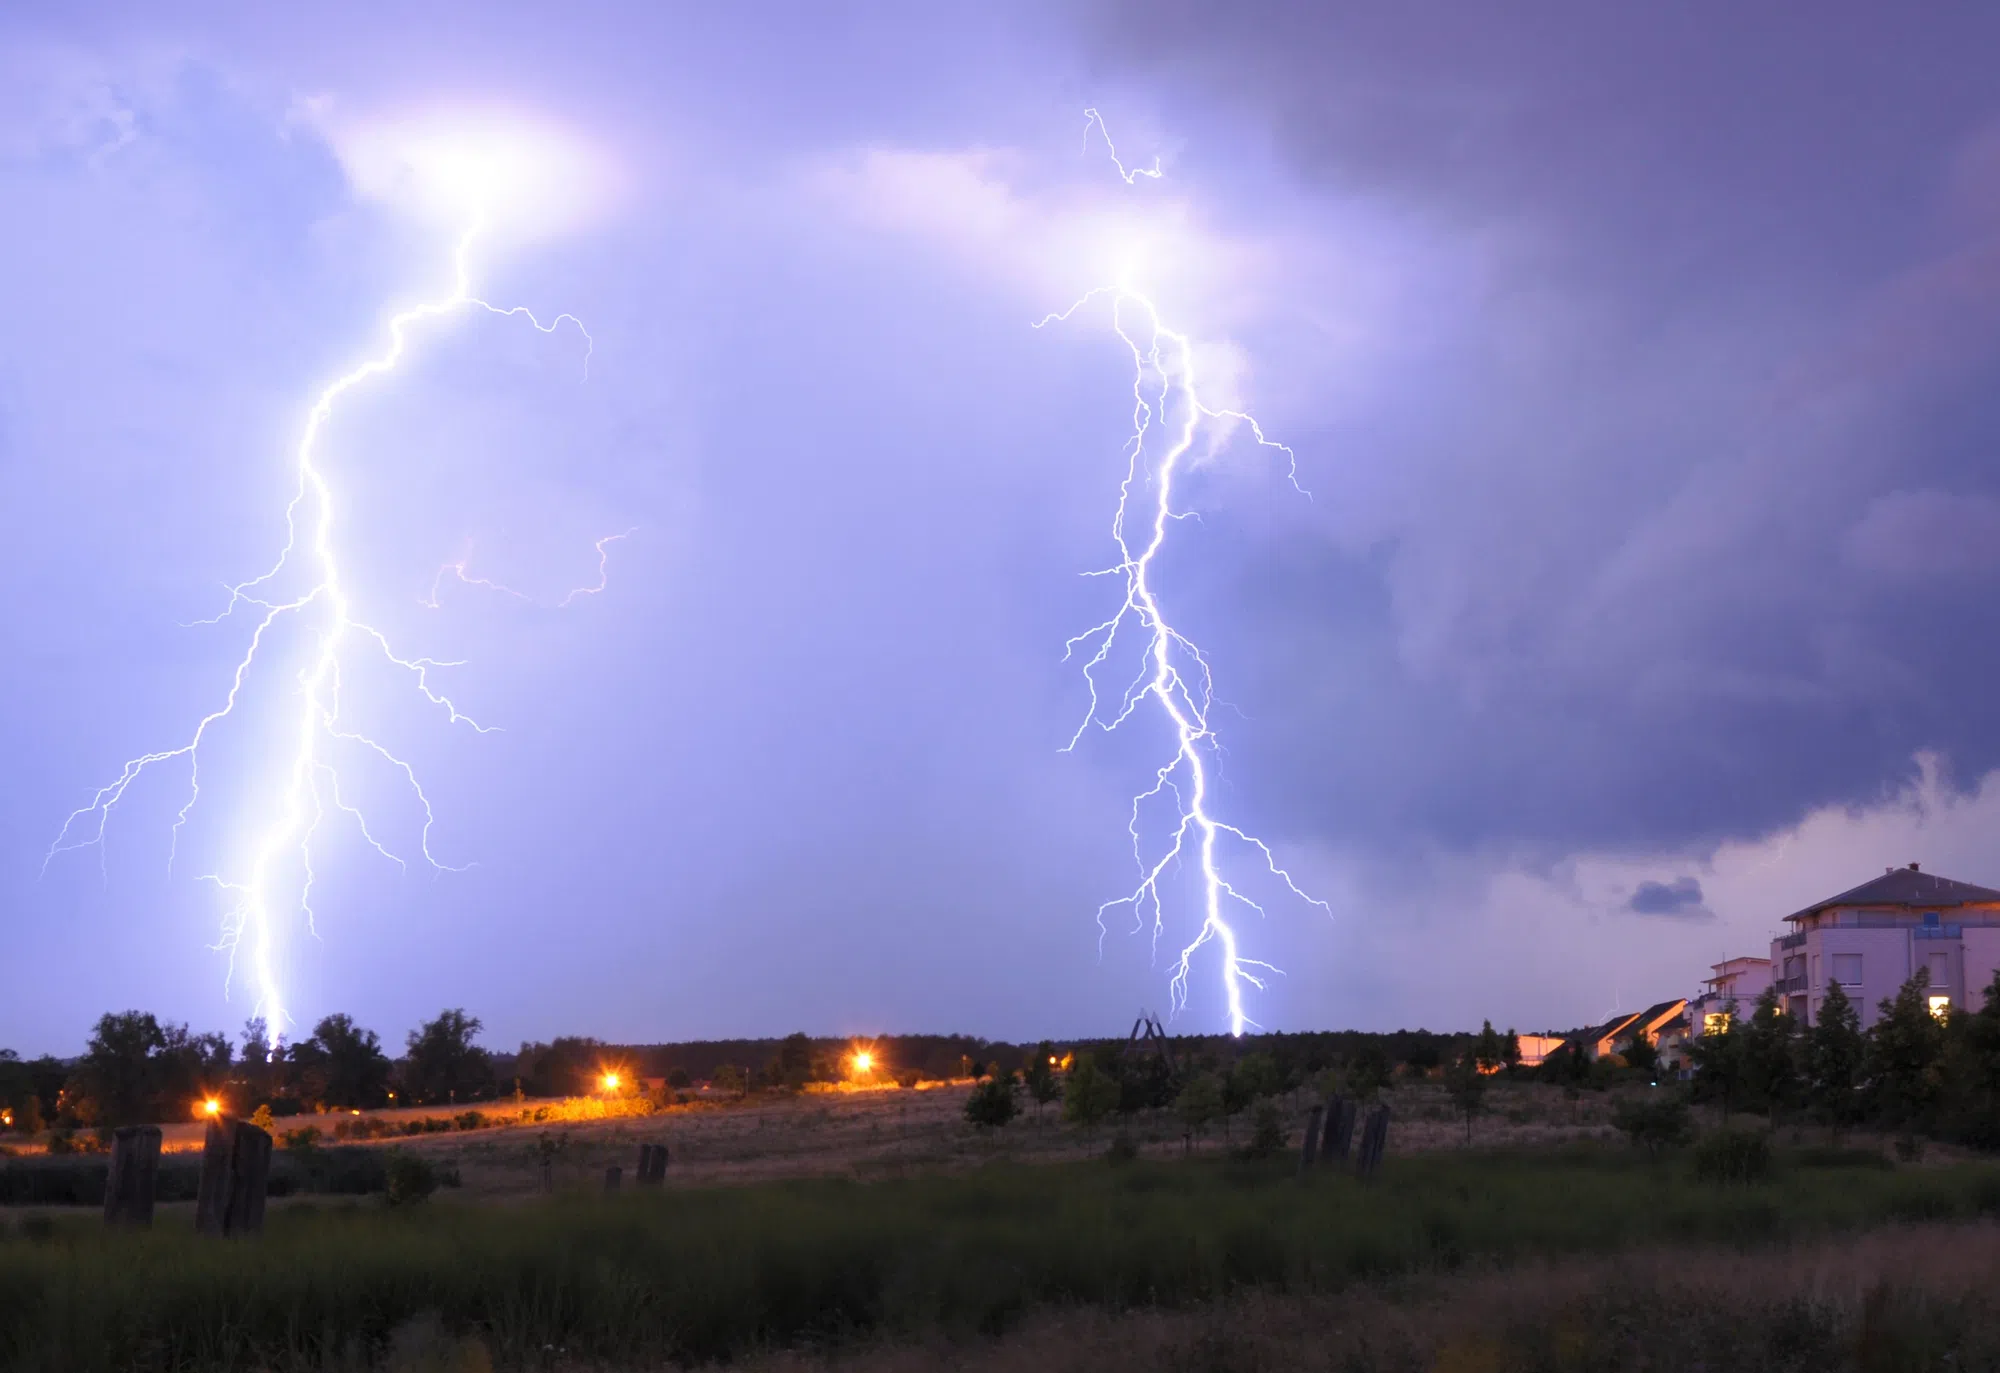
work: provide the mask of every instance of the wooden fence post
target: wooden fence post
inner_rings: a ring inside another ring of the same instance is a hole
[[[1372,1179],[1378,1171],[1385,1148],[1390,1115],[1390,1109],[1385,1105],[1376,1108],[1370,1112],[1365,1124],[1356,1171],[1363,1179]]]
[[[1323,1147],[1322,1162],[1328,1165],[1337,1164],[1346,1165],[1351,1155],[1358,1108],[1358,1104],[1354,1099],[1341,1095],[1335,1097],[1326,1125],[1326,1139]]]
[[[639,1162],[634,1181],[640,1185],[663,1185],[668,1159],[668,1151],[665,1145],[648,1143],[640,1146]]]
[[[208,1123],[197,1197],[195,1221],[197,1232],[218,1237],[261,1232],[264,1214],[272,1143],[269,1134],[248,1122],[229,1118],[216,1118]]]
[[[1316,1104],[1311,1108],[1304,1133],[1299,1162],[1299,1172],[1302,1177],[1312,1168],[1317,1159],[1325,1107]]]
[[[140,1227],[150,1226],[153,1216],[162,1133],[157,1126],[126,1126],[115,1130],[112,1157],[106,1182],[104,1201],[104,1217],[107,1224]]]

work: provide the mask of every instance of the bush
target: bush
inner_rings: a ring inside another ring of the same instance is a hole
[[[1251,1139],[1242,1151],[1246,1158],[1267,1158],[1282,1152],[1286,1145],[1287,1135],[1284,1127],[1282,1110],[1277,1102],[1267,1099],[1258,1103],[1253,1113],[1253,1126]]]
[[[392,1207],[412,1206],[424,1202],[435,1192],[440,1182],[438,1170],[431,1162],[420,1155],[398,1149],[391,1151],[386,1162],[386,1179],[385,1202]]]
[[[1125,1130],[1119,1130],[1112,1139],[1105,1155],[1107,1161],[1115,1165],[1127,1164],[1136,1160],[1139,1155],[1139,1149],[1135,1140]]]
[[[1015,1096],[1015,1082],[1012,1073],[1001,1075],[997,1074],[980,1082],[968,1097],[965,1108],[965,1116],[968,1121],[981,1128],[1000,1128],[1008,1124],[1017,1114],[1018,1106]]]
[[[1644,1096],[1622,1100],[1615,1104],[1612,1116],[1613,1126],[1626,1135],[1634,1146],[1643,1148],[1653,1156],[1688,1143],[1694,1135],[1694,1123],[1689,1105],[1677,1095],[1651,1091]]]
[[[1694,1171],[1697,1179],[1713,1183],[1745,1185],[1766,1180],[1771,1173],[1772,1153],[1769,1137],[1765,1131],[1724,1129],[1703,1136],[1694,1149]]]

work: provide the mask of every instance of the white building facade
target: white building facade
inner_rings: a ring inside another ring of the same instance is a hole
[[[1792,931],[1771,941],[1772,979],[1786,1011],[1814,1023],[1829,986],[1836,981],[1856,1008],[1864,1028],[1875,1022],[1878,1002],[1893,995],[1920,969],[1928,972],[1931,1009],[1941,1014],[1947,1006],[1977,1009],[2000,964],[2000,892],[1924,873],[1914,863],[1786,917]]]

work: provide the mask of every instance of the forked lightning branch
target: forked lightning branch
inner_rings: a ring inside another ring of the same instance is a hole
[[[218,727],[237,713],[248,691],[286,693],[288,668],[292,679],[284,745],[270,755],[266,783],[244,807],[268,818],[248,836],[228,870],[202,875],[227,896],[220,948],[227,952],[232,980],[242,959],[255,989],[255,1014],[264,1018],[274,1041],[289,1021],[280,963],[284,932],[297,924],[313,929],[313,841],[331,813],[349,820],[368,846],[404,868],[412,858],[444,871],[430,843],[436,814],[416,770],[407,759],[351,721],[342,700],[342,673],[358,655],[370,655],[406,679],[411,689],[448,724],[486,732],[437,685],[436,672],[462,664],[407,654],[361,616],[343,575],[340,512],[332,477],[320,458],[321,442],[340,402],[354,390],[397,370],[419,329],[473,311],[524,321],[545,335],[569,325],[582,337],[588,366],[590,337],[576,317],[561,313],[544,325],[527,307],[499,307],[472,293],[469,260],[482,225],[475,221],[455,243],[450,292],[392,315],[385,349],[336,378],[319,393],[305,418],[294,459],[296,485],[285,511],[286,539],[273,565],[262,574],[231,587],[224,609],[201,625],[252,617],[255,623],[221,700],[180,743],[128,759],[119,774],[68,817],[43,862],[85,846],[102,849],[109,817],[141,776],[163,764],[184,764],[188,788],[173,825],[173,845],[203,796],[202,751]],[[365,814],[342,794],[340,762],[363,761],[406,787],[424,817],[407,858],[378,836]],[[303,653],[278,661],[277,630],[292,621],[302,629]],[[598,542],[600,581],[567,599],[601,590],[606,540]]]
[[[1138,931],[1150,926],[1155,951],[1168,926],[1167,904],[1162,889],[1185,863],[1194,865],[1199,895],[1194,932],[1181,947],[1169,987],[1174,1010],[1185,1007],[1198,954],[1213,945],[1232,1034],[1241,1034],[1252,1022],[1244,1007],[1245,989],[1263,990],[1276,967],[1245,954],[1231,915],[1264,914],[1261,904],[1230,878],[1230,849],[1236,849],[1300,900],[1331,910],[1300,888],[1263,840],[1217,817],[1212,785],[1217,741],[1210,722],[1215,702],[1212,668],[1200,648],[1169,621],[1155,579],[1156,563],[1173,527],[1190,512],[1176,507],[1176,482],[1185,477],[1206,431],[1220,443],[1236,425],[1247,428],[1257,445],[1283,455],[1289,481],[1298,490],[1295,453],[1267,437],[1255,418],[1243,412],[1212,407],[1201,398],[1191,337],[1166,326],[1153,299],[1123,283],[1092,290],[1067,309],[1040,320],[1036,328],[1067,319],[1094,302],[1108,304],[1114,331],[1130,351],[1133,367],[1133,430],[1125,449],[1128,461],[1111,527],[1118,561],[1095,574],[1121,581],[1124,595],[1111,617],[1067,641],[1064,661],[1083,652],[1090,708],[1064,751],[1074,750],[1092,726],[1114,732],[1144,708],[1158,712],[1175,744],[1132,803],[1127,826],[1139,875],[1134,889],[1098,908],[1101,947],[1108,913],[1129,908]],[[1124,182],[1160,177],[1159,168],[1125,168],[1097,111],[1086,111],[1086,133],[1100,133]],[[1122,661],[1138,664],[1121,685],[1108,686],[1102,678]]]

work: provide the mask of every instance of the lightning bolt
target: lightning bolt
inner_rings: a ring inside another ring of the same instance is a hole
[[[1108,300],[1114,331],[1130,352],[1133,364],[1133,431],[1124,448],[1128,463],[1110,530],[1119,556],[1112,566],[1085,575],[1121,578],[1125,594],[1111,617],[1066,641],[1064,662],[1087,651],[1083,672],[1090,694],[1089,708],[1063,752],[1074,751],[1092,726],[1112,733],[1150,702],[1166,719],[1175,740],[1174,752],[1155,769],[1152,785],[1134,797],[1127,825],[1140,878],[1133,890],[1097,909],[1101,951],[1107,913],[1128,906],[1138,931],[1150,915],[1155,953],[1166,926],[1161,882],[1193,848],[1201,879],[1201,924],[1179,955],[1169,988],[1174,1013],[1185,1007],[1196,955],[1208,944],[1218,945],[1221,977],[1233,1035],[1254,1024],[1243,1009],[1245,989],[1262,990],[1277,967],[1245,956],[1227,914],[1239,907],[1264,916],[1264,907],[1229,881],[1222,866],[1225,843],[1247,850],[1296,897],[1331,913],[1331,907],[1302,890],[1263,840],[1216,817],[1211,806],[1211,770],[1220,750],[1209,718],[1215,702],[1212,667],[1201,649],[1168,621],[1154,583],[1155,564],[1173,526],[1194,513],[1175,507],[1175,482],[1192,463],[1196,443],[1209,431],[1218,447],[1238,425],[1247,427],[1258,446],[1283,454],[1290,483],[1301,493],[1294,450],[1267,437],[1258,421],[1248,413],[1209,406],[1201,397],[1190,336],[1167,326],[1153,300],[1127,285],[1100,287],[1034,325],[1037,329],[1069,319],[1093,301]],[[1099,676],[1120,645],[1122,635],[1136,638],[1141,647],[1139,670],[1114,695],[1101,686]],[[1146,812],[1164,807],[1170,816],[1166,845],[1156,858],[1147,859]],[[1087,111],[1086,134],[1093,126],[1112,143],[1095,109]],[[1129,171],[1113,158],[1127,184],[1158,169]]]
[[[592,340],[579,319],[564,312],[544,324],[528,308],[496,306],[472,293],[469,262],[472,246],[484,226],[476,218],[457,240],[452,257],[453,285],[447,295],[400,310],[387,322],[388,346],[324,386],[307,413],[295,454],[296,486],[285,510],[286,539],[273,565],[261,575],[228,587],[228,601],[218,614],[196,624],[213,625],[246,609],[257,621],[220,704],[201,718],[183,744],[129,758],[118,776],[68,816],[43,861],[43,872],[58,854],[96,846],[102,872],[105,834],[111,813],[143,774],[158,765],[186,759],[189,790],[172,826],[169,871],[181,832],[201,797],[201,751],[212,731],[234,714],[274,627],[289,619],[309,624],[309,650],[297,674],[297,709],[273,780],[279,797],[269,824],[253,837],[240,876],[201,875],[228,896],[219,948],[229,954],[229,979],[233,982],[238,954],[246,950],[257,996],[254,1013],[267,1021],[273,1046],[289,1017],[277,969],[278,917],[295,910],[314,934],[312,842],[330,808],[353,819],[364,841],[379,854],[406,869],[409,862],[380,842],[362,812],[343,797],[332,755],[345,750],[371,759],[403,782],[424,813],[416,846],[423,862],[437,871],[462,871],[439,861],[431,847],[435,809],[411,763],[342,719],[341,670],[356,649],[398,670],[448,724],[489,733],[432,683],[432,672],[462,663],[401,654],[381,631],[360,620],[339,571],[334,490],[316,452],[338,402],[352,390],[394,371],[407,354],[414,328],[471,310],[526,320],[544,335],[571,324],[584,338],[586,376]],[[283,574],[301,564],[310,585],[289,597],[272,590]],[[572,593],[564,602],[602,590],[606,546],[621,535],[599,541],[600,583]]]
[[[472,576],[469,571],[470,549],[458,560],[441,566],[435,576],[430,593],[419,603],[429,609],[441,609],[440,594],[446,577],[451,576],[464,584],[504,595],[531,605],[542,605],[534,597],[491,579]],[[628,530],[596,540],[594,546],[598,555],[598,578],[594,584],[572,589],[549,608],[565,609],[582,597],[600,594],[608,585],[609,545],[631,537],[637,529]]]

